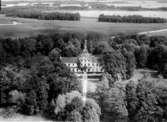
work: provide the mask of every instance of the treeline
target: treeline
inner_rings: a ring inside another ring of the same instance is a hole
[[[40,19],[43,20],[69,20],[76,21],[80,20],[80,14],[78,13],[67,13],[55,12],[47,13],[36,10],[23,9],[19,9],[19,8],[17,9],[5,10],[1,13],[3,13],[7,16],[17,17],[26,18]]]
[[[107,22],[122,23],[166,23],[167,21],[166,19],[157,17],[145,17],[138,15],[121,16],[117,15],[106,15],[102,14],[98,17],[98,21],[101,22]]]
[[[119,84],[114,85],[120,77],[123,79],[130,79],[133,75],[135,68],[148,68],[158,70],[157,75],[162,75],[165,79],[167,76],[167,67],[166,69],[167,61],[167,38],[162,36],[149,37],[144,35],[129,35],[119,34],[111,38],[107,38],[103,35],[96,33],[90,33],[86,35],[81,33],[56,33],[47,35],[39,35],[35,37],[21,38],[14,39],[8,38],[1,38],[0,43],[0,108],[12,108],[13,112],[29,115],[35,115],[40,114],[50,119],[61,121],[65,121],[84,122],[82,121],[99,122],[100,113],[102,112],[102,118],[106,113],[110,116],[120,116],[118,117],[126,116],[132,121],[141,119],[154,120],[158,118],[158,122],[163,119],[167,119],[166,111],[167,105],[166,101],[167,97],[165,96],[167,89],[164,84],[158,85],[148,83],[144,79],[137,84],[135,83],[129,83],[124,90]],[[98,88],[95,94],[89,98],[85,105],[82,100],[80,81],[75,76],[66,65],[63,64],[60,57],[77,57],[82,51],[85,39],[88,39],[88,50],[95,55],[100,55],[100,61],[105,70],[105,75],[102,79],[102,88]],[[89,99],[93,97],[96,101]]]

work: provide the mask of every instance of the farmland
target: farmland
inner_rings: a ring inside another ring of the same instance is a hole
[[[101,33],[107,35],[113,35],[119,33],[123,33],[132,34],[145,31],[158,30],[167,28],[167,24],[139,24],[119,23],[103,23],[97,22],[96,18],[81,18],[81,21],[69,21],[49,20],[50,21],[45,20],[27,19],[19,18],[5,17],[4,15],[0,15],[0,36],[5,37],[20,37],[33,36],[37,34],[44,33],[59,31],[63,31],[80,32],[86,33],[93,32]],[[5,22],[8,23],[13,21],[16,21],[22,24],[10,25],[5,25]]]

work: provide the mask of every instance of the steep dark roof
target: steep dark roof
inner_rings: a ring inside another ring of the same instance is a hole
[[[78,59],[77,57],[62,57],[61,59],[63,63],[77,63]]]

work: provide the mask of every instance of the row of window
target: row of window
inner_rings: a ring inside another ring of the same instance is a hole
[[[83,62],[89,62],[91,60],[87,59],[80,59],[81,62],[85,61]]]
[[[95,63],[91,64],[89,63],[87,64],[81,64],[81,66],[101,66],[99,64]],[[70,66],[77,66],[77,64],[75,63],[68,63],[65,65]]]
[[[103,69],[97,68],[99,69],[86,69],[86,72],[103,72]],[[71,71],[74,72],[81,72],[81,70],[76,68],[71,68]]]

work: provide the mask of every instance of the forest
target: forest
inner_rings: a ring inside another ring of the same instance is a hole
[[[79,21],[80,19],[80,14],[78,13],[70,13],[56,12],[52,12],[46,13],[48,12],[43,12],[39,10],[34,9],[34,10],[29,9],[25,8],[13,8],[9,9],[5,9],[0,13],[4,14],[9,17],[14,17],[29,18],[35,19],[46,20],[64,20]]]
[[[166,23],[167,21],[166,19],[158,17],[145,17],[138,15],[130,15],[126,16],[114,15],[107,15],[101,14],[100,16],[99,14],[98,21],[101,22],[107,22],[122,23]]]
[[[140,80],[138,84],[135,84],[133,80],[126,85],[124,90],[115,85],[117,78],[117,73],[121,74],[122,79],[130,79],[135,69],[142,68],[147,68],[158,71],[158,74],[162,75],[163,78],[167,78],[167,38],[162,36],[155,36],[149,37],[145,35],[131,35],[119,34],[112,38],[104,39],[102,35],[93,32],[86,35],[81,33],[67,32],[62,33],[56,32],[54,34],[40,35],[33,37],[19,38],[15,39],[9,38],[0,38],[0,108],[5,108],[4,113],[19,113],[27,115],[41,115],[50,120],[64,121],[81,122],[99,122],[107,114],[114,117],[121,118],[126,117],[126,121],[122,121],[125,122],[133,121],[140,122],[154,122],[167,121],[167,85],[160,80],[151,82],[146,79]],[[83,48],[84,39],[88,39],[88,49],[92,54],[101,56],[100,61],[105,70],[106,77],[101,78],[101,82],[95,93],[89,94],[85,106],[82,100],[81,89],[81,84],[73,73],[62,62],[60,57],[73,57],[79,55]]]

